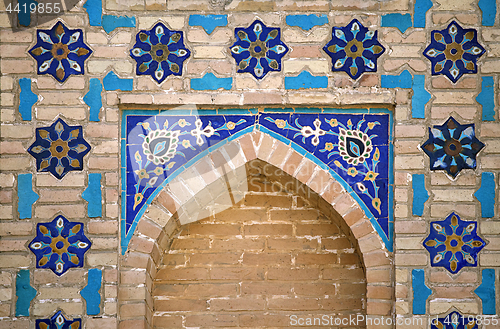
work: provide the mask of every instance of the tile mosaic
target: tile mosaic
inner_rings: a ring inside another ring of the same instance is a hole
[[[328,88],[328,76],[313,76],[310,72],[303,70],[299,75],[295,77],[291,77],[287,76],[285,78],[285,89],[307,89],[324,88]]]
[[[88,202],[87,209],[87,213],[89,217],[93,218],[102,216],[102,201],[101,178],[101,173],[89,173],[88,180],[88,185],[82,194],[82,198]]]
[[[102,22],[102,0],[87,0],[83,6],[83,7],[87,12],[89,18],[89,22],[90,26],[101,26]]]
[[[425,270],[421,269],[412,269],[412,284],[413,296],[412,313],[415,315],[422,315],[426,314],[426,302],[428,298],[432,293],[432,290],[428,288],[428,287],[425,283]]]
[[[394,27],[399,29],[401,33],[405,33],[407,29],[411,27],[412,25],[412,18],[410,14],[392,13],[390,14],[386,14],[381,16],[381,26],[384,27]]]
[[[17,16],[19,25],[26,27],[29,27],[31,23],[31,12],[30,8],[32,4],[37,5],[38,3],[37,1],[33,0],[20,0],[19,2],[18,0],[19,6],[19,12],[17,12]]]
[[[29,249],[36,255],[36,268],[49,268],[58,276],[62,275],[69,269],[73,267],[83,267],[84,259],[84,255],[91,246],[91,243],[84,233],[84,224],[80,222],[69,222],[63,215],[59,215],[50,222],[37,224],[36,236],[29,244]]]
[[[183,62],[189,57],[191,53],[184,44],[183,31],[170,31],[163,23],[158,22],[149,30],[141,30],[136,36],[136,43],[130,51],[130,56],[137,62],[136,71],[136,75],[150,75],[157,83],[161,83],[170,75],[182,76]]]
[[[102,99],[101,95],[103,87],[99,79],[95,78],[91,78],[89,84],[89,90],[83,99],[85,103],[89,106],[89,120],[97,122],[100,121],[99,116],[100,111],[102,107]]]
[[[432,8],[433,4],[434,3],[430,0],[416,0],[414,4],[414,13],[413,22],[414,20],[413,26],[417,28],[425,28],[426,26],[426,15],[428,10]]]
[[[120,78],[112,71],[110,71],[103,79],[103,86],[106,91],[113,91],[117,90],[124,91],[131,91],[133,88],[133,79],[130,79]]]
[[[201,26],[205,30],[207,34],[211,34],[217,27],[227,26],[228,22],[227,15],[189,15],[189,26]]]
[[[455,178],[462,169],[476,169],[476,157],[478,153],[485,145],[475,137],[474,124],[470,124],[460,125],[452,116],[442,125],[434,125],[433,128],[429,128],[429,138],[422,146],[422,150],[430,157],[430,170],[445,170],[451,177]]]
[[[494,121],[495,111],[495,93],[494,89],[495,85],[494,78],[493,76],[482,76],[481,91],[476,98],[476,100],[482,107],[482,121]]]
[[[140,218],[156,194],[172,179],[186,168],[205,151],[212,152],[231,139],[257,129],[278,139],[309,157],[320,166],[332,171],[347,190],[352,192],[359,203],[363,204],[368,217],[373,221],[388,249],[392,249],[392,218],[390,192],[392,165],[392,142],[390,133],[392,125],[392,119],[389,111],[373,110],[369,113],[365,110],[357,111],[350,109],[348,113],[335,113],[330,109],[297,109],[298,113],[294,113],[294,109],[265,109],[262,113],[250,114],[250,110],[234,110],[232,115],[174,115],[174,110],[165,115],[145,115],[140,112],[136,115],[134,111],[125,111],[123,119],[125,123],[122,137],[126,142],[122,151],[126,156],[122,164],[124,179],[122,188],[126,201],[122,204],[124,216],[122,225],[125,229],[122,236],[123,246],[122,252],[126,251],[127,245]]]
[[[89,269],[88,273],[87,284],[80,292],[81,296],[85,299],[86,303],[86,311],[88,315],[98,315],[100,312],[101,296],[99,292],[101,288],[102,282],[102,270],[98,269]]]
[[[494,173],[490,172],[483,172],[481,176],[481,187],[473,195],[480,201],[481,205],[481,216],[484,218],[490,218],[494,217],[495,209],[495,200],[496,196],[495,187],[495,180]]]
[[[481,273],[482,273],[482,282],[479,287],[473,291],[481,298],[482,302],[482,314],[489,315],[496,315],[496,292],[495,273],[495,269],[483,269]]]
[[[61,179],[70,171],[83,171],[83,158],[91,149],[90,145],[84,140],[83,135],[82,126],[68,126],[62,119],[57,119],[50,127],[36,128],[36,140],[27,150],[36,160],[37,171],[48,172],[52,173],[56,178]]]
[[[370,31],[357,20],[353,19],[346,27],[332,27],[332,39],[322,48],[332,59],[332,71],[344,71],[353,79],[357,79],[365,72],[377,72],[377,59],[384,53],[385,49],[379,42],[377,38],[378,31]]]
[[[414,75],[413,79],[412,86],[413,93],[411,101],[412,109],[412,118],[416,118],[423,119],[425,118],[425,108],[426,104],[430,101],[432,97],[430,93],[425,89],[425,75]]]
[[[19,78],[19,84],[21,91],[19,95],[19,107],[18,109],[21,116],[24,121],[31,121],[32,117],[32,110],[33,106],[38,100],[38,96],[32,92],[32,83],[31,79],[27,78]]]
[[[412,209],[412,214],[415,216],[423,216],[424,206],[425,202],[429,199],[429,194],[425,187],[425,174],[412,174],[412,190],[413,194]]]
[[[496,0],[479,0],[478,5],[481,10],[482,18],[482,25],[485,26],[492,26],[495,24],[497,9],[497,5]]]
[[[328,24],[328,16],[325,14],[312,14],[308,15],[286,15],[286,21],[287,25],[300,27],[301,29],[309,31],[316,26],[320,26]]]
[[[37,319],[35,323],[35,329],[82,329],[82,322],[80,318],[75,318],[72,320],[67,319],[64,315],[62,311],[58,311],[49,319]]]
[[[466,317],[462,316],[459,312],[453,311],[444,317],[440,318],[433,319],[431,322],[431,329],[478,329],[478,324],[475,317],[468,316]]]
[[[474,29],[463,29],[456,21],[452,21],[445,30],[433,30],[431,33],[431,42],[423,52],[424,56],[431,61],[431,67],[432,75],[445,75],[455,84],[463,74],[477,73],[477,59],[485,53],[485,49],[477,42],[477,31]]]
[[[16,303],[16,309],[15,314],[17,317],[24,316],[30,316],[30,306],[31,302],[35,297],[38,291],[31,286],[30,277],[30,270],[22,269],[17,273],[16,278],[16,294],[17,298]]]
[[[190,80],[191,89],[196,90],[216,90],[221,89],[230,90],[232,87],[232,81],[233,81],[232,77],[224,78],[217,78],[212,72],[208,72],[201,78],[194,78]]]
[[[83,75],[85,70],[84,65],[85,60],[94,52],[84,43],[83,36],[83,32],[81,29],[69,30],[63,23],[59,21],[49,30],[37,30],[36,36],[37,36],[36,44],[29,51],[30,55],[37,61],[37,70],[38,74],[50,74],[59,82],[65,82],[68,77],[72,75]]]
[[[32,205],[39,199],[39,195],[33,191],[32,174],[31,173],[27,174],[18,174],[18,187],[17,191],[18,197],[18,206],[19,218],[22,219],[32,218]]]
[[[477,221],[462,221],[457,214],[452,213],[443,221],[430,222],[430,233],[424,241],[424,246],[430,254],[432,267],[444,267],[450,272],[454,274],[458,273],[463,267],[477,267],[478,254],[486,244],[483,240],[477,233]]]
[[[127,27],[132,28],[136,27],[136,21],[135,17],[122,16],[110,15],[103,15],[102,18],[102,22],[101,24],[106,33],[110,33],[117,28],[122,27]]]
[[[381,87],[384,88],[404,88],[408,89],[412,88],[413,77],[411,73],[407,70],[403,70],[399,75],[382,75],[381,78]]]
[[[237,72],[242,73],[247,72],[252,74],[255,78],[260,79],[264,78],[268,72],[275,71],[281,71],[281,61],[283,57],[289,50],[287,46],[281,41],[281,28],[267,27],[263,22],[256,20],[247,28],[235,28],[235,34],[236,42],[230,47],[231,55],[236,61],[238,68]]]

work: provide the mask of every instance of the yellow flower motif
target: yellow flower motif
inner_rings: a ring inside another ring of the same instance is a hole
[[[381,213],[381,200],[378,198],[374,198],[372,201],[372,206],[377,210],[380,215]]]
[[[229,130],[233,130],[235,128],[236,124],[234,122],[229,121],[226,125]]]
[[[349,175],[353,177],[355,177],[358,173],[356,169],[357,168],[351,167],[350,168],[349,167],[347,171],[348,175]]]
[[[281,129],[285,128],[286,126],[286,121],[281,119],[277,119],[275,122],[276,126]]]
[[[186,126],[187,124],[186,120],[184,119],[180,119],[178,122],[178,123],[181,128]]]
[[[159,175],[158,176],[163,174],[163,168],[158,166],[158,167],[155,168],[153,172],[155,175]]]
[[[328,122],[332,127],[334,127],[338,126],[338,122],[337,119],[332,119],[329,121]]]
[[[370,122],[366,125],[370,128],[368,129],[373,129],[376,124],[375,122]]]
[[[136,195],[135,193],[134,200],[134,204],[133,209],[134,211],[136,207],[141,203],[143,199],[143,195],[141,193],[137,193]]]
[[[148,129],[150,126],[148,122],[145,122],[141,123],[141,124],[144,129]]]
[[[335,160],[334,163],[337,167],[342,167],[342,164],[337,160]]]
[[[137,170],[134,172],[138,175],[139,179],[140,179],[147,178],[145,179],[149,178],[149,175],[145,169],[139,169],[141,170]]]
[[[325,143],[325,149],[326,151],[330,151],[333,150],[333,143]]]
[[[370,171],[366,173],[364,180],[367,180],[374,181],[378,175],[379,174],[372,171]]]
[[[190,141],[188,140],[183,140],[182,142],[182,146],[185,148],[191,147]]]

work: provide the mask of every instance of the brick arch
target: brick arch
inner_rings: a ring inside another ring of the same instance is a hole
[[[138,223],[137,229],[129,244],[129,251],[120,258],[119,311],[120,328],[151,328],[153,312],[152,287],[158,268],[162,261],[163,251],[168,249],[173,236],[180,230],[181,226],[207,217],[200,200],[212,196],[206,187],[220,181],[227,185],[248,162],[257,159],[268,163],[282,170],[315,192],[318,196],[318,206],[331,208],[342,217],[344,229],[350,232],[355,241],[366,272],[367,290],[366,314],[370,317],[390,316],[394,307],[394,295],[392,265],[392,255],[384,245],[376,230],[362,209],[350,195],[332,176],[309,159],[293,150],[291,146],[257,130],[227,144],[199,161],[177,177],[159,194]]]

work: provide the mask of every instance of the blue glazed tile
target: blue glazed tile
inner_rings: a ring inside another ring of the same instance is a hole
[[[36,236],[29,244],[29,249],[36,255],[36,268],[49,268],[59,276],[63,274],[69,269],[73,267],[83,267],[84,259],[84,255],[91,246],[91,243],[84,233],[84,224],[80,222],[70,222],[64,217],[60,215],[50,222],[37,224]]]
[[[323,14],[312,14],[308,15],[286,15],[286,21],[287,25],[291,26],[295,26],[299,27],[304,30],[311,30],[313,27],[328,24],[328,19],[327,15]]]
[[[99,292],[102,284],[102,271],[99,269],[89,269],[88,274],[87,285],[80,292],[81,296],[85,299],[86,303],[86,310],[88,315],[99,315],[100,311],[101,296]]]
[[[236,61],[238,68],[237,73],[251,73],[255,78],[260,79],[264,78],[268,72],[275,71],[281,71],[281,61],[283,57],[289,50],[287,46],[281,41],[281,28],[267,27],[263,22],[256,20],[247,28],[235,28],[235,34],[236,42],[230,48],[231,55]]]
[[[36,160],[37,171],[48,172],[52,173],[56,178],[61,179],[70,171],[79,171],[83,170],[83,158],[90,150],[90,145],[84,140],[82,126],[69,126],[61,119],[59,119],[49,127],[39,128],[36,129],[36,140],[27,150]]]
[[[381,87],[384,88],[403,88],[408,89],[412,88],[413,77],[411,73],[407,70],[403,70],[400,75],[382,75],[381,78]]]
[[[425,202],[429,199],[429,194],[425,187],[425,174],[412,174],[412,188],[413,192],[412,211],[413,216],[423,216],[424,206]]]
[[[484,218],[490,218],[494,217],[495,209],[495,182],[494,173],[488,172],[483,172],[481,176],[481,185],[480,189],[475,192],[474,195],[481,203],[481,216]]]
[[[429,128],[429,138],[422,146],[422,150],[430,157],[430,170],[445,170],[451,177],[455,178],[462,169],[475,169],[477,153],[484,147],[483,143],[477,139],[475,135],[474,124],[470,124],[460,125],[452,116],[442,125],[434,125],[433,128]]]
[[[39,199],[39,195],[33,191],[32,186],[32,174],[18,174],[18,206],[19,218],[22,219],[32,218],[32,205]]]
[[[431,33],[431,42],[427,48],[423,52],[424,56],[431,61],[432,75],[445,75],[455,84],[463,74],[477,73],[477,60],[485,53],[485,49],[477,42],[477,31],[474,29],[463,29],[456,21],[452,21],[445,30],[433,30]]]
[[[391,13],[391,14],[382,15],[381,18],[381,26],[384,27],[395,27],[399,29],[401,33],[405,33],[406,30],[412,26],[412,19],[410,14]]]
[[[36,297],[37,292],[38,291],[31,286],[30,277],[30,270],[19,270],[16,276],[16,294],[17,298],[16,303],[16,311],[15,313],[16,317],[25,316],[30,316],[30,304],[32,300]]]
[[[196,90],[216,90],[221,89],[230,90],[232,87],[232,77],[226,78],[217,78],[213,73],[209,72],[204,75],[203,78],[194,78],[190,80],[191,85],[191,89]]]
[[[18,109],[21,116],[24,121],[31,121],[32,117],[32,108],[34,104],[38,101],[38,96],[32,92],[32,88],[31,79],[27,78],[19,78],[19,84],[21,91],[19,95],[19,107]]]
[[[496,315],[496,292],[495,273],[495,269],[482,269],[482,282],[480,286],[473,291],[481,298],[482,302],[482,309],[483,309],[482,313],[488,315]]]
[[[131,91],[133,88],[133,79],[124,79],[120,78],[112,71],[110,71],[103,79],[103,85],[105,90],[110,91],[118,90],[123,91]]]
[[[321,167],[332,172],[357,201],[370,219],[381,236],[388,249],[392,249],[392,222],[390,210],[390,200],[389,183],[393,180],[389,175],[392,170],[390,159],[391,146],[389,141],[392,124],[390,111],[375,109],[344,110],[336,109],[326,109],[327,114],[321,114],[326,111],[320,108],[312,109],[273,109],[269,108],[262,113],[249,114],[253,111],[248,109],[221,111],[205,115],[156,115],[148,116],[143,112],[125,111],[124,137],[127,141],[124,164],[126,168],[121,188],[125,192],[123,210],[124,215],[123,252],[125,251],[134,229],[147,206],[163,187],[178,174],[193,164],[208,152],[213,152],[235,137],[257,129],[283,142]],[[345,159],[340,156],[339,140],[340,128],[353,134],[351,143],[341,147],[344,153],[349,156]],[[176,149],[172,156],[162,162],[160,158],[171,148]],[[353,176],[347,173],[350,167],[355,168],[359,172]],[[167,168],[171,169],[155,173],[156,167]],[[366,149],[370,149],[367,156],[361,160]],[[335,147],[338,153],[328,157],[329,153],[335,152]],[[340,167],[335,162],[342,162]],[[363,154],[356,155],[360,150]]]
[[[65,82],[68,77],[72,75],[84,75],[85,60],[92,54],[92,50],[83,42],[83,32],[81,29],[69,30],[62,22],[58,22],[49,30],[37,30],[36,37],[37,35],[36,44],[29,51],[30,55],[37,61],[37,74],[47,74],[51,75],[59,82]]]
[[[307,89],[324,88],[328,88],[328,77],[324,76],[315,76],[311,75],[308,71],[303,71],[296,77],[285,77],[285,89]]]
[[[482,25],[485,26],[493,26],[495,23],[497,8],[496,0],[479,0],[478,3],[480,10],[481,8],[482,16]]]
[[[416,0],[414,4],[414,27],[423,28],[425,28],[426,24],[426,14],[428,10],[432,8],[433,4],[431,0]]]
[[[190,15],[189,20],[189,26],[201,26],[205,30],[207,34],[211,34],[217,27],[227,26],[228,22],[227,19],[227,15]]]
[[[76,318],[72,320],[67,319],[61,311],[57,311],[50,319],[37,319],[35,323],[35,329],[78,329],[82,328],[82,322],[80,318]]]
[[[19,25],[26,27],[30,26],[31,22],[31,12],[30,8],[31,4],[38,5],[38,2],[34,0],[20,0],[18,1],[19,7],[20,12],[17,12],[17,16]]]
[[[494,80],[493,76],[483,76],[482,78],[481,91],[477,97],[476,96],[476,100],[482,107],[482,121],[494,121],[495,111],[495,103]]]
[[[101,179],[101,173],[90,173],[88,177],[88,185],[82,194],[82,198],[88,202],[87,209],[87,213],[90,218],[101,217],[102,215],[102,202]]]
[[[110,33],[117,28],[122,27],[127,27],[131,28],[136,27],[136,21],[135,17],[122,16],[108,15],[103,15],[102,18],[102,22],[101,24],[103,28],[108,34]]]
[[[159,22],[149,30],[141,30],[136,36],[136,43],[130,51],[130,56],[137,62],[136,71],[136,75],[150,75],[157,83],[161,84],[168,76],[173,75],[179,76],[182,75],[183,65],[184,61],[189,57],[191,53],[184,45],[184,33],[181,31],[170,31],[163,23]]]
[[[475,317],[468,316],[466,317],[462,316],[459,312],[453,311],[444,317],[440,318],[433,319],[431,322],[431,329],[478,329],[478,322]]]
[[[370,31],[354,18],[346,27],[333,27],[332,32],[332,39],[322,48],[332,59],[332,71],[344,71],[353,79],[357,79],[365,72],[377,72],[377,59],[384,53],[385,49],[377,39],[378,31]]]
[[[413,93],[411,102],[412,106],[412,118],[416,118],[423,119],[425,118],[425,108],[426,104],[430,101],[431,95],[425,88],[425,75],[415,75],[413,79],[412,86]]]
[[[89,22],[90,26],[101,26],[102,20],[102,0],[87,0],[83,6],[86,10],[89,18]]]
[[[425,282],[425,271],[422,269],[412,269],[412,279],[413,301],[413,305],[412,309],[414,315],[422,315],[426,314],[426,302],[428,298],[432,293],[432,290],[428,288]]]
[[[89,106],[89,120],[97,122],[100,121],[99,116],[100,111],[102,107],[102,100],[101,95],[103,87],[100,81],[96,78],[91,78],[90,83],[89,90],[83,99],[85,103]]]
[[[486,244],[483,240],[477,233],[477,221],[462,221],[458,215],[452,213],[443,221],[430,222],[430,232],[423,244],[430,254],[431,264],[434,267],[444,267],[450,272],[454,274],[458,273],[463,267],[477,267],[478,254]]]

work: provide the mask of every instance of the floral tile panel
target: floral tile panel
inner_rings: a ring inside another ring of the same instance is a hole
[[[128,243],[140,218],[157,194],[174,178],[201,158],[229,141],[256,130],[260,131],[284,142],[329,172],[358,202],[379,232],[388,249],[392,251],[392,206],[390,202],[392,193],[392,117],[390,111],[383,109],[360,110],[312,109],[267,109],[262,112],[243,110],[234,110],[228,115],[228,110],[202,111],[188,114],[174,110],[162,112],[128,110],[123,112],[122,131],[122,196],[125,201],[122,205],[122,252],[126,251]]]

